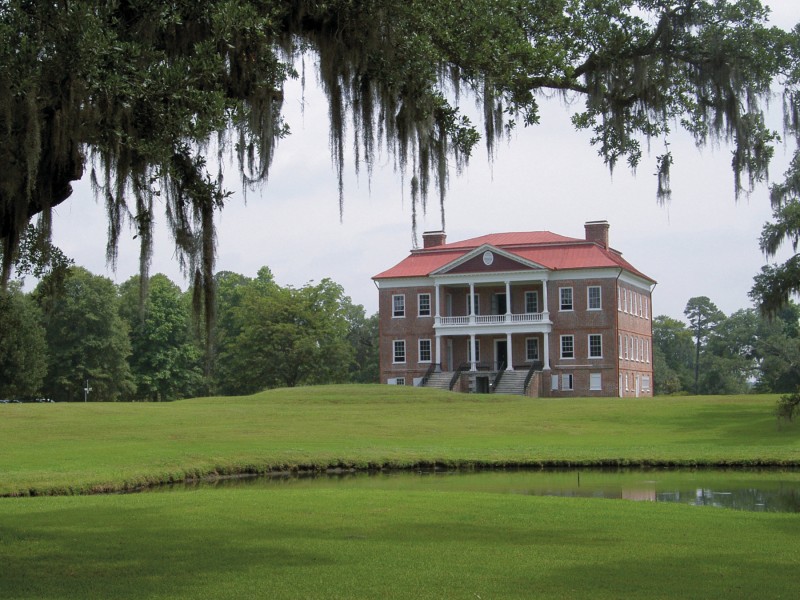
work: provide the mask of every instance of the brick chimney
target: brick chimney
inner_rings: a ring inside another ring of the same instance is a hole
[[[423,248],[426,248],[438,246],[445,244],[446,240],[446,236],[445,231],[442,230],[438,231],[432,231],[424,232],[422,236],[423,238]]]
[[[585,223],[585,237],[587,241],[593,242],[597,243],[605,249],[609,249],[609,230],[610,226],[608,222],[604,220],[600,221],[589,221]]]

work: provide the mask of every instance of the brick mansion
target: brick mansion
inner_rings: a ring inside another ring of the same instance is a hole
[[[634,267],[609,245],[609,224],[605,221],[585,222],[585,239],[571,238],[545,231],[488,234],[467,240],[447,243],[444,231],[423,233],[423,245],[393,267],[373,277],[379,291],[380,345],[380,377],[384,384],[433,386],[467,392],[522,394],[535,397],[608,396],[632,397],[651,396],[653,387],[651,295],[656,282]]]

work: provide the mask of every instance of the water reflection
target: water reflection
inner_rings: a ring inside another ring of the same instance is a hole
[[[679,503],[751,511],[800,513],[800,470],[752,469],[585,469],[578,470],[550,469],[541,470],[503,469],[475,471],[403,471],[308,473],[276,473],[265,475],[215,479],[165,486],[156,490],[193,489],[211,486],[242,486],[272,489],[288,486],[314,488],[339,487],[389,489],[401,491],[422,490],[503,493],[548,496],[622,499],[634,501]]]

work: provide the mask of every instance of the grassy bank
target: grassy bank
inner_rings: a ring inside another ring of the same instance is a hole
[[[81,497],[0,499],[0,597],[5,599],[136,598],[558,598],[792,598],[797,594],[796,568],[800,560],[800,520],[794,514],[768,514],[618,500],[566,499],[455,491],[434,492],[363,489],[295,489],[290,487],[267,490],[244,489]]]
[[[800,426],[777,428],[773,410],[776,397],[766,396],[556,400],[460,394],[385,386],[334,386],[277,390],[242,398],[208,398],[161,404],[0,404],[0,495],[80,492],[131,487],[152,482],[177,480],[210,474],[290,468],[325,468],[331,466],[381,466],[402,467],[421,463],[506,465],[577,464],[800,464]]]

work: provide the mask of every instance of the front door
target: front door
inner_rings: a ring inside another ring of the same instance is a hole
[[[507,340],[495,340],[495,370],[499,370],[503,369],[507,366],[508,356]]]

